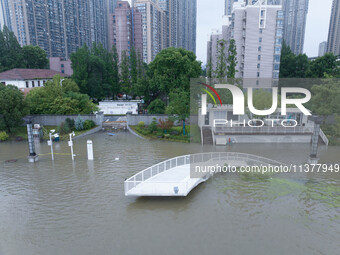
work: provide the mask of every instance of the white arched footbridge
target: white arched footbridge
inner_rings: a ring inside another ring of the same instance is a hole
[[[140,172],[128,179],[124,182],[125,196],[187,196],[191,190],[201,183],[209,179],[213,174],[209,172],[201,173],[191,176],[191,169],[198,165],[218,164],[222,166],[228,165],[236,167],[245,166],[251,166],[256,165],[260,166],[270,165],[275,166],[286,165],[277,161],[254,155],[230,152],[212,152],[208,153],[204,153],[181,156],[164,161],[148,168]]]

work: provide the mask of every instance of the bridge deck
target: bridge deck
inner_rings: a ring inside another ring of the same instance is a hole
[[[130,190],[125,194],[128,196],[187,196],[188,193],[199,184],[206,180],[202,178],[190,178],[190,165],[188,164],[186,165],[178,166],[173,168],[169,170],[156,175],[139,184],[135,187]]]
[[[128,196],[187,196],[191,190],[201,183],[206,181],[213,173],[208,173],[202,172],[197,175],[195,173],[193,178],[190,178],[190,166],[196,167],[195,166],[207,164],[209,165],[218,163],[222,166],[226,164],[233,166],[251,165],[255,164],[257,165],[261,164],[282,165],[282,163],[269,159],[258,156],[241,153],[229,152],[212,152],[181,156],[167,160],[146,169],[127,179],[124,183],[125,195]]]

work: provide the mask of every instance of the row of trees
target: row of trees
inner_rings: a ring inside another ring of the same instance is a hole
[[[2,31],[0,28],[0,72],[1,72],[15,68],[33,68],[41,69],[48,68],[49,63],[46,52],[38,46],[29,45],[21,47],[16,38],[13,32],[9,30],[5,25]]]
[[[329,76],[336,77],[340,78],[340,72],[339,65],[337,61],[337,57],[332,54],[333,53],[328,53],[321,57],[319,57],[313,60],[309,60],[307,54],[302,54],[296,55],[291,51],[290,47],[283,42],[281,54],[280,74],[280,78],[328,78]]]
[[[73,71],[73,79],[79,86],[80,92],[88,94],[93,100],[112,99],[120,93],[134,95],[138,80],[145,74],[145,68],[142,60],[133,47],[128,55],[127,51],[123,51],[120,60],[119,58],[117,50],[114,45],[111,51],[106,49],[100,44],[94,43],[90,49],[86,44],[76,52],[71,54],[71,58]]]
[[[235,41],[234,39],[230,39],[229,44],[226,40],[222,39],[217,41],[217,48],[216,57],[217,61],[215,70],[213,67],[211,60],[207,63],[206,72],[206,76],[209,78],[216,78],[223,79],[227,77],[230,79],[236,78],[235,77],[237,71],[236,68],[238,62],[237,61],[237,53]],[[228,50],[226,49],[227,47],[228,45]]]

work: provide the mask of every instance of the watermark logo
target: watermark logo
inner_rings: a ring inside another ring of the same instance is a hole
[[[311,92],[304,88],[285,87],[281,89],[281,115],[286,117],[287,113],[287,106],[292,105],[296,106],[304,115],[309,116],[311,115],[311,111],[306,108],[303,104],[309,102],[311,98]],[[233,115],[245,115],[245,96],[242,90],[238,87],[234,85],[224,84],[216,84],[214,89],[212,86],[203,83],[199,83],[209,89],[216,95],[219,100],[220,104],[223,105],[220,96],[215,89],[224,89],[228,90],[232,93],[233,101]],[[260,116],[265,116],[270,115],[277,111],[278,107],[278,88],[274,87],[272,89],[272,104],[271,108],[263,110],[259,110],[254,107],[253,98],[253,88],[247,88],[247,105],[250,112],[255,115]],[[206,89],[202,89],[203,93],[204,92],[208,94],[202,94],[201,99],[202,115],[207,115],[207,95],[211,96],[216,106],[216,101],[211,92]],[[299,94],[304,96],[300,98],[288,98],[288,94]]]

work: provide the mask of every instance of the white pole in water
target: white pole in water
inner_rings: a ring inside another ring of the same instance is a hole
[[[54,130],[50,130],[49,136],[50,140],[48,142],[48,146],[52,147],[51,148],[52,161],[54,161],[53,147],[52,134],[56,131]]]
[[[71,148],[71,151],[72,161],[74,161],[74,155],[75,157],[73,150],[73,145],[72,136],[75,136],[74,130],[70,135],[69,133],[70,138],[70,142],[69,140],[68,144]]]
[[[91,140],[88,140],[87,143],[87,148],[88,160],[92,160],[94,159],[93,154],[93,144]]]

